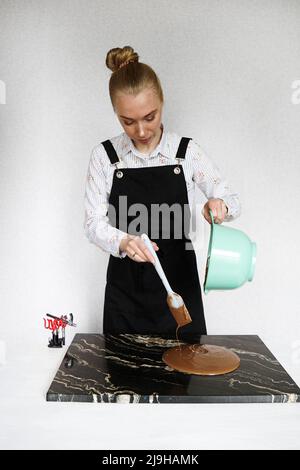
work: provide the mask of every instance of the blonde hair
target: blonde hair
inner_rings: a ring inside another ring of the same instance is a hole
[[[164,102],[164,98],[160,80],[152,68],[146,64],[139,62],[139,55],[129,46],[125,46],[122,48],[114,48],[109,50],[106,56],[106,65],[112,72],[109,82],[109,93],[113,108],[115,103],[116,93],[121,92],[127,94],[137,95],[140,92],[146,88],[152,88],[156,93],[162,103]]]

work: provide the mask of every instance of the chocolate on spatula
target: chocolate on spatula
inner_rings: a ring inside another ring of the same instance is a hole
[[[173,292],[173,293],[167,295],[167,303],[170,310],[172,314],[178,325],[179,326],[183,326],[192,322],[192,320],[188,311],[188,310],[185,305],[182,298],[177,294]]]

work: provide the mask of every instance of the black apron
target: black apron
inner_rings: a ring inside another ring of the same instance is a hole
[[[156,242],[159,248],[156,253],[173,291],[181,295],[193,321],[180,329],[181,333],[196,335],[206,334],[206,329],[201,292],[195,254],[192,243],[188,236],[191,216],[189,206],[186,183],[182,167],[178,160],[184,159],[190,138],[183,137],[180,142],[176,156],[178,164],[153,167],[116,169],[114,173],[112,187],[109,199],[109,208],[107,214],[111,225],[132,235],[141,235],[145,230],[130,229],[130,224],[138,215],[129,215],[128,211],[120,210],[120,199],[127,197],[127,209],[133,204],[143,204],[148,210],[148,235],[151,240]],[[175,337],[177,324],[166,303],[167,293],[152,262],[137,262],[128,257],[120,258],[110,255],[107,272],[103,316],[103,334],[122,334],[120,333],[163,335],[171,338]],[[182,210],[182,236],[178,240],[178,234],[175,230],[175,220],[170,217],[171,221],[166,239],[166,228],[160,219],[151,217],[151,205],[155,204],[160,205],[165,203],[169,205],[179,204]],[[110,139],[102,142],[112,164],[116,164],[120,161]],[[151,237],[151,222],[156,224],[156,237]],[[187,250],[186,243],[190,244]]]

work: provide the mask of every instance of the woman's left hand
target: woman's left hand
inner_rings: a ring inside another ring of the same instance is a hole
[[[212,198],[207,201],[203,208],[202,213],[205,219],[211,224],[211,217],[209,211],[210,210],[212,211],[214,219],[214,223],[221,224],[224,220],[227,213],[227,207],[222,199]]]

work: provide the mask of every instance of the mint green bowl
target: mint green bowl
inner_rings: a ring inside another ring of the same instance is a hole
[[[256,260],[256,243],[252,242],[246,234],[240,230],[223,226],[215,223],[211,209],[210,214],[212,222],[208,251],[204,287],[204,293],[206,294],[211,290],[228,290],[238,288],[248,281],[252,281],[254,275]]]

